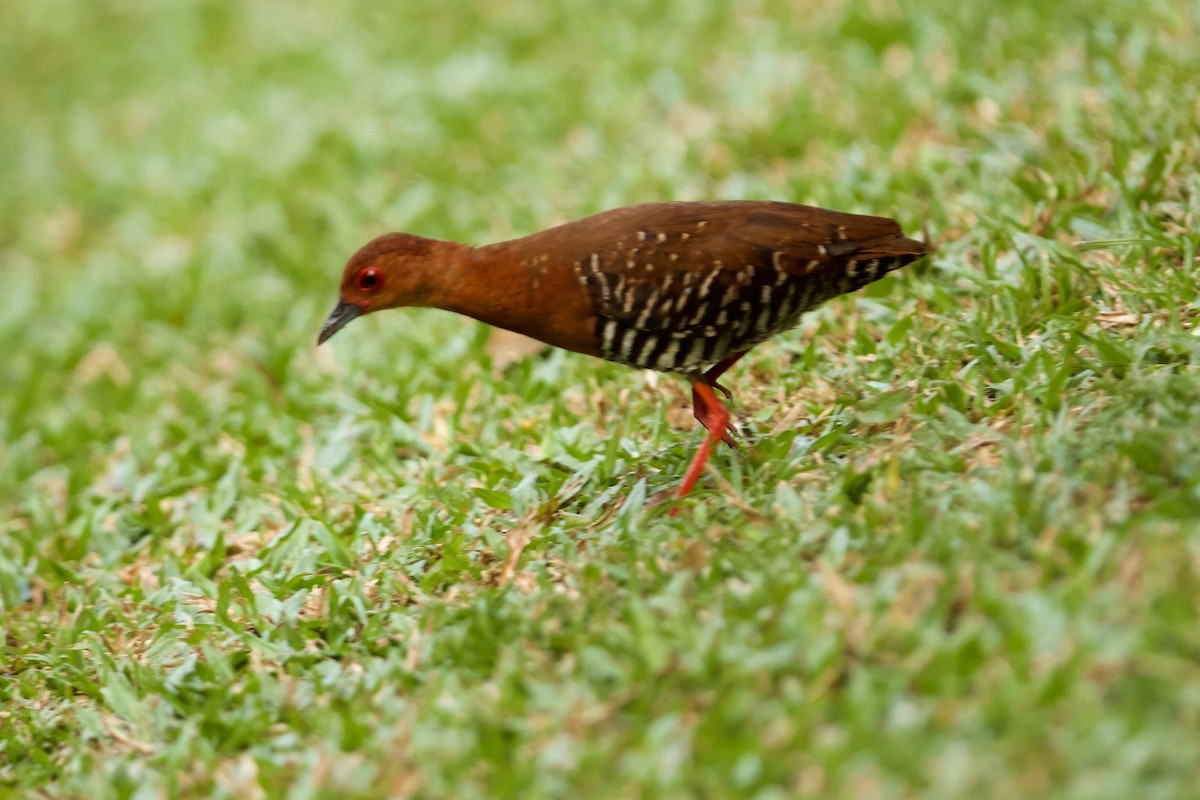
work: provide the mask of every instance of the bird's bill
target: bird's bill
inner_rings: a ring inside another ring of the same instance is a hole
[[[351,321],[362,314],[360,306],[340,300],[339,301],[321,327],[317,341],[318,347]]]

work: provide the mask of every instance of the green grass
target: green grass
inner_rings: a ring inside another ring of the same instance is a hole
[[[538,797],[1173,798],[1200,796],[1200,12],[1195,1],[597,3],[257,3],[19,0],[5,4],[0,54],[0,795],[71,797]],[[679,479],[698,440],[681,382],[555,351],[500,368],[490,360],[484,326],[436,311],[389,312],[354,324],[321,351],[312,345],[348,253],[380,231],[400,230],[483,243],[634,201],[741,197],[782,199],[894,216],[939,244],[936,256],[810,315],[799,329],[759,348],[730,376],[746,444],[720,453],[679,518],[642,502]]]

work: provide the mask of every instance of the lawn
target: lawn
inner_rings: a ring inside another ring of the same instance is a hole
[[[627,798],[1183,798],[1200,794],[1200,4],[1183,0],[989,3],[982,0],[404,3],[6,0],[0,41],[0,796],[116,798]],[[798,329],[758,348],[729,375],[743,447],[721,450],[677,518],[645,500],[677,483],[699,441],[684,381],[554,350],[513,359],[483,325],[439,311],[394,311],[357,322],[319,350],[313,344],[349,253],[389,229],[484,244],[636,201],[765,197],[890,216],[937,245],[936,255],[807,316]]]

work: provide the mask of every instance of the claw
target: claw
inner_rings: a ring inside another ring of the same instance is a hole
[[[721,441],[735,450],[740,449],[738,443],[733,437],[737,435],[738,431],[731,423],[726,426],[726,432],[721,436]]]

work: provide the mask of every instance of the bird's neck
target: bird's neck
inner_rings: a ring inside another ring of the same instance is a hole
[[[546,248],[530,247],[518,240],[475,248],[449,242],[436,285],[427,305],[465,315],[480,321],[534,338],[552,345],[583,353],[597,354],[588,318],[591,314],[574,272],[560,263]]]
[[[504,244],[475,248],[455,242],[445,242],[446,249],[439,274],[434,277],[433,285],[438,288],[430,298],[428,305],[468,316],[492,325],[512,329],[532,313],[533,271],[514,249]]]

